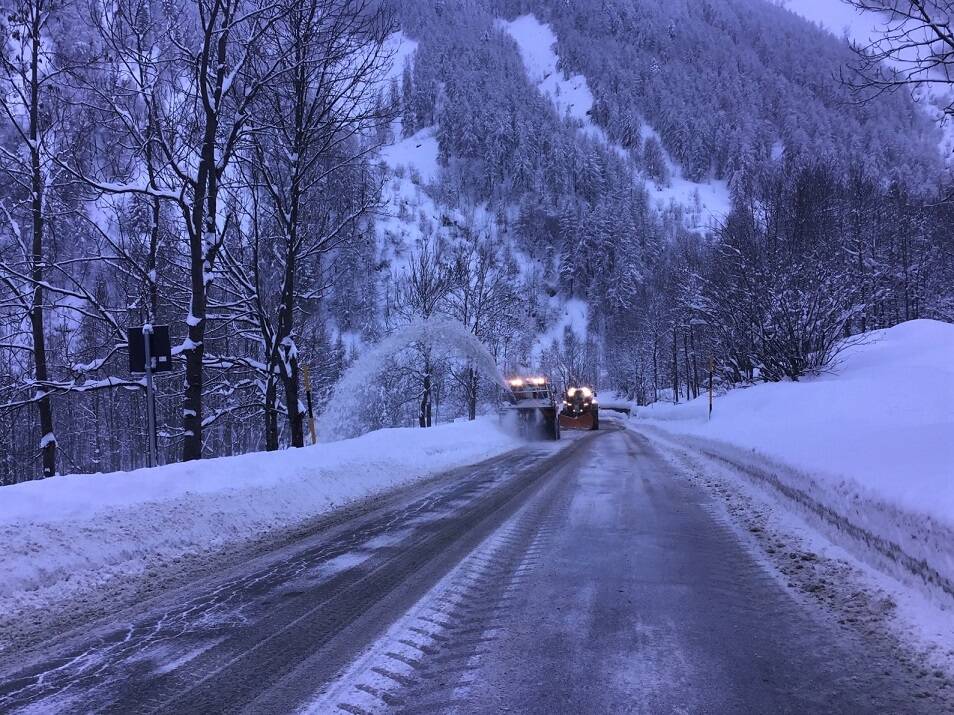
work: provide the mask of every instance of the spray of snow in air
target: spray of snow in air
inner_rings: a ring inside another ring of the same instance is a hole
[[[445,319],[437,320],[431,319],[412,324],[382,340],[361,356],[346,372],[333,391],[327,408],[320,418],[319,434],[325,439],[338,440],[357,436],[367,431],[361,418],[362,408],[377,395],[378,377],[389,359],[414,345],[452,351],[472,361],[475,369],[485,378],[506,387],[506,382],[493,357],[480,340],[459,321]]]

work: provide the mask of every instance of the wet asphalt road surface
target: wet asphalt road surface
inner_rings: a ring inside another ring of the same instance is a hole
[[[313,533],[241,569],[152,601],[134,616],[101,623],[0,666],[0,712],[234,713],[334,712],[723,713],[954,713],[952,703],[916,697],[918,683],[894,660],[890,647],[838,626],[832,617],[801,602],[725,523],[704,493],[680,479],[645,437],[611,427],[596,434],[576,433],[562,450],[537,445],[412,487],[322,522]]]
[[[546,516],[549,536],[495,631],[498,635],[488,655],[468,677],[474,682],[458,712],[585,713],[874,713],[938,712],[944,703],[925,703],[914,696],[920,689],[912,676],[899,672],[890,650],[877,643],[867,643],[796,601],[781,582],[741,544],[734,530],[716,517],[707,497],[677,478],[644,437],[620,432],[604,436],[581,468],[574,471]]]

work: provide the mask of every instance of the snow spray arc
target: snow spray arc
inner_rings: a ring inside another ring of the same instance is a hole
[[[481,341],[460,322],[452,319],[431,319],[410,324],[380,341],[359,357],[335,386],[326,409],[319,419],[318,431],[322,441],[346,439],[367,431],[359,417],[363,405],[377,394],[377,377],[389,358],[414,345],[421,345],[448,350],[473,361],[474,367],[483,377],[509,389],[493,357]]]

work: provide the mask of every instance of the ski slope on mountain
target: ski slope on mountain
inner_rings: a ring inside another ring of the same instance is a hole
[[[847,348],[833,373],[802,381],[763,384],[717,396],[711,421],[707,421],[707,396],[682,405],[658,404],[638,409],[638,416],[667,430],[725,441],[798,468],[837,493],[873,499],[908,512],[928,516],[950,526],[954,525],[954,364],[954,325],[928,320],[916,320],[867,335],[865,341]]]
[[[560,59],[556,51],[558,38],[550,26],[541,22],[531,13],[509,21],[499,21],[498,25],[511,36],[517,45],[529,80],[553,103],[559,114],[580,124],[580,131],[609,145],[605,132],[591,120],[594,97],[585,77],[579,74],[569,74],[560,69]],[[697,183],[685,179],[681,167],[666,155],[671,180],[664,186],[647,180],[647,188],[657,209],[665,209],[674,203],[700,212],[704,221],[723,218],[731,208],[731,199],[726,182],[713,180],[706,183]],[[643,137],[658,136],[652,128],[644,124]],[[620,146],[612,145],[621,156],[628,157],[628,152]]]

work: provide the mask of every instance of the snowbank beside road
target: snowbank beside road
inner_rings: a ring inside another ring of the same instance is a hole
[[[717,396],[712,421],[706,421],[707,397],[678,406],[659,404],[638,409],[636,415],[670,431],[715,439],[758,452],[804,471],[830,487],[871,497],[909,512],[927,515],[949,526],[954,526],[954,325],[920,319],[870,334],[864,342],[848,348],[832,374],[797,382],[763,384]]]
[[[474,422],[445,425],[426,430],[405,428],[382,430],[354,439],[299,449],[206,460],[123,473],[64,476],[0,488],[0,599],[0,612],[10,614],[20,607],[54,602],[83,592],[115,577],[137,577],[154,566],[192,555],[259,539],[271,531],[293,528],[350,501],[500,454],[520,446],[517,438],[501,430],[491,417]]]

